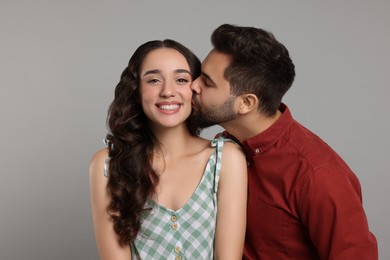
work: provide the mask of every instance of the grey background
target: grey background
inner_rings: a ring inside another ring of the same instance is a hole
[[[381,259],[390,259],[390,227],[387,221],[390,217],[389,166],[390,131],[388,106],[390,78],[389,64],[390,29],[390,2],[384,0],[360,1],[193,1],[102,1],[96,0],[30,1],[0,0],[0,117],[1,121],[0,162],[1,171],[0,190],[0,259],[97,259],[90,212],[88,174],[89,161],[93,153],[101,147],[106,132],[105,121],[107,108],[113,97],[113,91],[121,73],[136,47],[147,40],[173,38],[185,44],[203,60],[211,47],[209,38],[213,29],[224,22],[264,28],[271,31],[287,46],[295,63],[297,72],[296,81],[284,100],[290,107],[295,118],[322,137],[344,158],[360,179],[363,190],[364,203],[370,226],[378,239]],[[202,134],[210,138],[221,128],[213,127]]]

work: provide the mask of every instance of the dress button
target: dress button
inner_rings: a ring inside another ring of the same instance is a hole
[[[178,228],[178,224],[176,223],[172,224],[171,226],[173,230],[177,230]]]
[[[171,221],[174,222],[178,221],[177,220],[177,216],[176,215],[172,215],[171,217]]]
[[[174,251],[176,252],[174,253],[179,253],[181,249],[179,246],[175,246]]]

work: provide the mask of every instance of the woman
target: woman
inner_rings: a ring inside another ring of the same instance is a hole
[[[198,136],[199,131],[190,120],[192,92],[189,85],[200,74],[200,62],[192,52],[177,42],[170,40],[148,42],[140,46],[132,56],[126,69],[122,72],[120,81],[115,90],[115,97],[109,109],[108,116],[109,133],[107,137],[107,148],[99,151],[93,156],[90,166],[90,181],[93,221],[98,250],[102,259],[213,259],[241,259],[245,232],[247,180],[245,159],[239,147],[221,137],[215,139],[211,142]]]

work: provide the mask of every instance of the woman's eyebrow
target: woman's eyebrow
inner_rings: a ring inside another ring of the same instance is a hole
[[[191,75],[193,74],[189,71],[185,69],[177,69],[173,72],[178,73],[187,73]]]
[[[143,76],[143,77],[150,74],[157,74],[161,73],[161,70],[157,69],[154,69],[146,71],[142,76]],[[185,69],[177,69],[173,71],[175,72],[173,73],[186,73],[192,75],[191,72]]]
[[[145,72],[142,76],[145,76],[151,74],[157,74],[161,73],[161,71],[157,69],[152,69],[154,70],[149,70]]]

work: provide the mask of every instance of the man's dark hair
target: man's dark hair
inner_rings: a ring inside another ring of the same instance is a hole
[[[272,33],[259,28],[238,26],[227,24],[223,24],[214,31],[211,37],[211,41],[215,49],[219,52],[229,55],[232,59],[231,64],[226,68],[224,76],[230,82],[232,95],[238,95],[249,93],[255,94],[258,98],[260,102],[259,110],[263,113],[269,116],[274,115],[280,105],[283,96],[291,86],[294,80],[295,74],[295,67],[285,46],[276,40]]]

